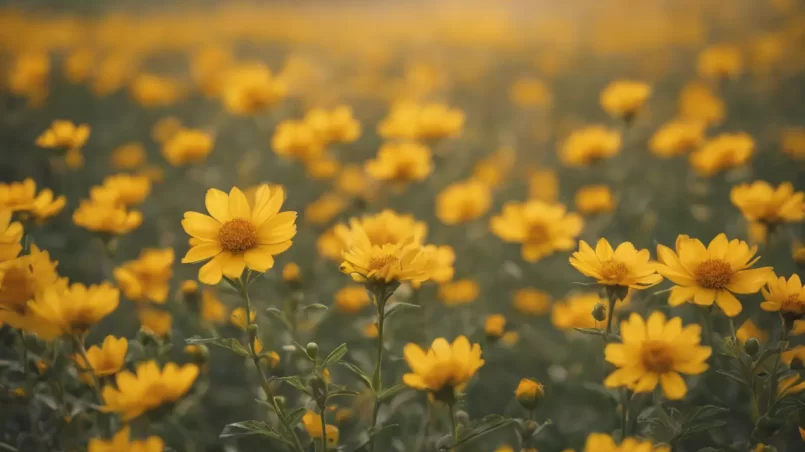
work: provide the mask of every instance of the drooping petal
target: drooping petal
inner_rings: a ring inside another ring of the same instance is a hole
[[[716,298],[715,302],[728,317],[735,317],[742,311],[742,305],[738,299],[733,294],[727,290],[719,290],[716,294]]]
[[[678,400],[683,398],[687,392],[687,387],[683,378],[677,372],[666,372],[661,375],[660,378],[664,395],[670,400]]]

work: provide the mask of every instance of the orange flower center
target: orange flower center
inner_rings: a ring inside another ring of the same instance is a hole
[[[726,262],[720,259],[709,259],[702,262],[696,270],[695,275],[697,281],[700,286],[707,289],[723,289],[728,285],[734,273],[730,265]]]
[[[528,236],[528,241],[534,243],[539,243],[546,242],[550,239],[550,235],[548,229],[543,223],[539,223],[529,225],[527,230]]]
[[[800,314],[805,313],[805,303],[799,299],[799,293],[795,293],[790,295],[782,301],[780,310],[784,312],[788,312]]]
[[[610,259],[602,263],[600,272],[603,280],[619,281],[625,278],[629,273],[629,268],[624,263],[613,259]]]
[[[655,373],[666,373],[671,371],[673,367],[673,358],[664,342],[656,340],[648,340],[643,343],[641,353],[641,360],[646,369]]]
[[[380,270],[386,268],[397,260],[396,256],[390,253],[384,253],[371,256],[369,260],[369,270]]]
[[[219,241],[223,249],[230,252],[242,252],[254,248],[257,244],[257,230],[253,223],[244,219],[234,219],[223,224],[219,232]]]

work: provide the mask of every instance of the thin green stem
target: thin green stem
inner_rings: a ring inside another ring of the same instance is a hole
[[[616,295],[612,294],[609,298],[609,303],[607,315],[607,320],[604,339],[605,344],[607,342],[612,331],[612,324],[614,316],[615,306],[618,300]]]
[[[788,329],[784,318],[780,314],[781,326],[779,352],[776,356],[772,372],[770,376],[767,411],[769,415],[772,415],[776,405],[778,381],[777,376],[782,353],[784,352],[787,347],[787,337]]]
[[[325,416],[325,410],[323,410],[322,409],[320,418],[321,420],[322,435],[321,440],[321,448],[322,452],[326,452],[328,448],[327,445],[327,434]]]
[[[625,440],[628,436],[628,424],[629,398],[628,394],[628,390],[623,389],[621,393],[622,400],[621,411],[621,441]]]
[[[372,378],[372,387],[375,397],[372,419],[371,430],[373,431],[376,427],[380,403],[376,396],[382,391],[382,369],[384,330],[384,323],[385,319],[384,314],[385,301],[383,293],[383,290],[378,290],[374,295],[377,309],[378,333],[376,355],[376,363]],[[377,435],[373,435],[370,444],[370,450],[374,452],[375,448],[375,439]]]
[[[82,370],[89,373],[92,379],[92,392],[98,405],[102,405],[103,403],[100,391],[100,383],[92,365],[89,360],[82,338],[73,335],[72,340],[75,351],[81,356],[83,363]]]
[[[453,441],[452,440],[453,444],[457,444],[459,439],[458,436],[458,426],[456,418],[454,406],[452,403],[448,405],[450,419],[451,429],[451,433]],[[454,452],[457,451],[458,447],[455,447],[450,450]]]
[[[21,328],[18,332],[21,341],[22,351],[21,362],[23,369],[26,386],[26,396],[29,401],[33,401],[34,395],[34,383],[33,376],[30,369],[29,357],[27,345],[25,342],[25,335]],[[29,421],[30,422],[33,436],[39,450],[44,450],[44,445],[42,442],[42,437],[39,431],[38,421],[34,415],[30,406],[28,407]]]
[[[704,341],[707,346],[712,346],[713,342],[712,336],[713,332],[712,319],[710,315],[710,308],[706,307],[701,307],[700,311],[702,318],[702,322],[704,330]]]

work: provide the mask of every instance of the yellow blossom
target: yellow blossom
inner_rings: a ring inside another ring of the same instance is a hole
[[[524,315],[532,316],[536,316],[544,314],[550,311],[551,307],[551,296],[546,292],[537,289],[529,288],[516,290],[512,304],[515,310]]]
[[[285,265],[282,270],[282,277],[284,281],[289,282],[298,282],[301,278],[301,270],[298,264],[292,262]]]
[[[478,283],[473,280],[467,279],[447,282],[440,285],[438,294],[439,298],[446,306],[453,307],[470,303],[476,300],[479,295],[480,289]]]
[[[124,426],[108,441],[101,438],[93,438],[89,441],[88,448],[88,452],[163,452],[165,449],[164,441],[159,437],[155,436],[150,436],[142,440],[130,440],[130,426]]]
[[[788,128],[783,131],[783,135],[781,141],[783,152],[798,160],[801,160],[805,159],[805,129],[801,128]]]
[[[67,278],[60,278],[56,270],[58,262],[50,260],[50,254],[46,251],[41,251],[36,245],[32,245],[29,254],[25,255],[0,263],[0,321],[4,322],[15,328],[33,331],[41,322],[37,322],[34,314],[30,311],[28,301],[37,298],[41,298],[47,289],[58,291],[64,290],[67,286]]]
[[[710,177],[723,170],[737,167],[746,163],[751,159],[755,149],[755,143],[751,136],[745,133],[723,133],[707,141],[701,148],[690,155],[690,164],[701,176]]]
[[[471,344],[465,336],[458,336],[451,345],[445,338],[435,339],[427,352],[414,343],[407,344],[404,348],[404,357],[412,372],[403,375],[403,381],[407,386],[417,389],[430,391],[437,398],[453,403],[455,390],[462,391],[477,371],[485,363],[481,356],[481,349],[479,344]]]
[[[99,285],[86,286],[77,282],[62,291],[52,287],[44,289],[43,293],[28,303],[28,307],[34,316],[48,325],[36,333],[46,339],[50,339],[60,336],[82,336],[93,326],[117,308],[119,301],[119,291],[108,283],[103,283]]]
[[[40,135],[36,141],[37,146],[45,148],[57,148],[65,150],[79,149],[83,147],[90,135],[90,127],[86,124],[77,125],[67,120],[54,120],[49,128]]]
[[[801,345],[798,345],[782,353],[781,356],[782,361],[790,367],[796,359],[801,364],[805,363],[805,346]]]
[[[66,77],[71,83],[76,84],[87,81],[92,74],[94,67],[97,63],[97,55],[91,48],[78,48],[68,54],[64,61],[64,72]]]
[[[8,209],[2,209],[0,212],[0,263],[16,258],[22,249],[21,241],[24,233],[21,223],[11,221],[12,217],[12,211]]]
[[[223,323],[227,317],[227,307],[221,302],[216,293],[212,288],[206,288],[202,293],[201,308],[201,316],[203,320],[215,323]]]
[[[375,179],[403,184],[415,181],[421,181],[428,177],[433,170],[431,152],[429,148],[416,142],[394,142],[384,144],[378,151],[375,159],[367,162],[365,166],[367,173]]]
[[[225,107],[231,113],[241,115],[251,115],[262,111],[283,99],[287,92],[287,86],[281,79],[274,77],[269,69],[261,63],[246,63],[231,68],[224,76],[223,88],[221,93]]]
[[[16,56],[10,69],[8,79],[8,87],[11,93],[28,98],[29,105],[34,106],[39,106],[44,102],[48,94],[48,87],[51,68],[50,57],[46,51],[35,51],[23,52]]]
[[[769,333],[759,328],[751,319],[747,319],[738,329],[736,332],[736,336],[740,343],[744,343],[751,338],[758,340],[761,344],[766,343],[769,337]]]
[[[230,318],[231,323],[244,331],[248,329],[248,326],[254,322],[256,318],[256,314],[254,311],[250,311],[249,322],[246,321],[246,313],[244,308],[238,307],[232,311]]]
[[[284,120],[276,128],[271,140],[271,146],[273,151],[279,156],[306,161],[312,161],[321,157],[325,151],[324,143],[312,126],[304,121],[290,120]]]
[[[486,317],[484,324],[484,333],[488,339],[499,339],[505,333],[506,321],[505,317],[500,314],[494,314]]]
[[[154,123],[151,129],[150,136],[155,142],[164,144],[182,130],[184,129],[181,119],[174,116],[167,116],[161,118]]]
[[[557,202],[559,194],[559,178],[556,171],[548,169],[538,169],[531,172],[528,177],[529,193],[529,199],[547,202]]]
[[[654,446],[651,441],[641,440],[634,438],[626,438],[618,445],[611,435],[602,433],[592,433],[587,438],[583,452],[672,452],[669,446]]]
[[[167,403],[175,402],[187,393],[197,378],[199,371],[197,366],[189,364],[180,367],[173,363],[168,363],[161,370],[156,361],[147,361],[137,364],[136,373],[126,371],[118,373],[116,377],[116,386],[108,385],[103,388],[102,394],[105,405],[103,410],[120,414],[124,421],[129,421],[148,411]]]
[[[151,191],[151,180],[146,176],[140,175],[116,174],[105,178],[100,188],[102,190],[107,190],[114,193],[116,200],[115,202],[127,207],[139,204],[145,201]],[[92,198],[96,198],[96,196],[92,196],[92,189],[90,193]]]
[[[506,242],[522,243],[521,255],[523,259],[529,262],[535,262],[558,251],[567,251],[573,249],[576,245],[576,237],[581,232],[583,225],[583,219],[576,213],[567,213],[565,206],[558,204],[551,204],[533,200],[525,203],[511,202],[504,205],[501,214],[492,218],[490,222],[490,228],[492,232]]]
[[[143,219],[142,214],[138,211],[129,211],[123,206],[116,203],[116,195],[107,195],[102,196],[112,196],[103,200],[92,199],[88,200],[82,200],[78,208],[74,211],[72,219],[75,224],[81,227],[94,232],[119,235],[129,233],[140,226]]]
[[[346,202],[341,196],[331,193],[326,193],[310,204],[305,208],[305,218],[306,222],[316,225],[320,225],[328,223],[336,217],[347,207]]]
[[[420,105],[404,101],[393,106],[387,117],[382,120],[378,126],[378,133],[385,139],[396,138],[414,140],[433,140],[456,136],[462,131],[465,118],[463,112],[457,109],[452,109],[443,104],[434,104]]]
[[[720,98],[706,85],[699,82],[694,82],[685,86],[680,96],[679,105],[679,115],[681,119],[707,125],[712,125],[717,124],[723,121],[725,114],[725,106],[724,101]]]
[[[168,106],[176,103],[183,96],[183,89],[180,83],[176,80],[160,75],[146,73],[138,75],[131,83],[130,88],[130,97],[142,107],[155,107]]]
[[[514,81],[509,87],[508,94],[510,101],[514,104],[520,107],[534,107],[547,108],[551,106],[553,98],[550,88],[541,80],[530,77],[523,77]]]
[[[31,178],[27,178],[22,182],[0,183],[0,209],[8,209],[14,212],[24,212],[31,215],[38,221],[42,221],[58,214],[62,210],[66,203],[66,199],[63,195],[54,199],[54,193],[49,189],[43,189],[37,195],[36,190],[36,184]]]
[[[114,270],[114,276],[124,295],[132,301],[149,301],[157,303],[164,303],[167,299],[170,288],[170,281],[173,275],[172,268],[174,260],[174,249],[167,249],[143,249],[136,260],[126,262]]]
[[[733,204],[740,209],[745,218],[749,221],[761,221],[768,224],[802,221],[805,217],[805,192],[794,192],[793,184],[786,182],[775,188],[765,181],[756,181],[750,184],[743,184],[733,187],[730,193],[730,198]]]
[[[564,330],[571,330],[575,328],[599,328],[602,323],[595,320],[592,313],[596,306],[600,304],[604,307],[606,317],[608,317],[607,309],[608,301],[597,294],[593,293],[585,293],[571,296],[565,300],[558,302],[553,305],[552,316],[552,323],[557,329]]]
[[[526,378],[522,378],[515,391],[515,396],[519,403],[525,408],[531,410],[535,409],[539,400],[543,398],[545,393],[544,386],[540,383],[538,381]]]
[[[697,148],[704,140],[705,124],[699,121],[685,120],[677,120],[666,123],[660,127],[652,136],[649,143],[649,148],[654,155],[661,158],[669,158],[683,154]]]
[[[569,166],[585,166],[600,160],[612,157],[620,152],[621,144],[621,137],[618,131],[608,129],[602,126],[594,125],[574,131],[563,143],[559,153],[560,159],[563,163]]]
[[[469,222],[479,218],[487,212],[491,204],[492,200],[491,194],[488,186],[472,179],[465,182],[461,182],[450,185],[437,195],[436,202],[436,216],[445,224],[450,225]]]
[[[216,96],[221,93],[227,70],[231,67],[234,59],[230,50],[226,48],[216,45],[208,45],[197,51],[192,55],[190,63],[190,73],[195,83],[206,96]]]
[[[708,78],[715,78],[719,79],[732,78],[736,77],[742,70],[743,63],[741,52],[737,47],[729,45],[716,45],[704,49],[699,55],[697,69],[699,75]]]
[[[605,238],[600,238],[594,251],[583,239],[579,245],[579,251],[574,252],[569,260],[571,265],[583,274],[596,279],[597,284],[608,286],[619,286],[642,290],[657,284],[662,281],[662,276],[659,275],[650,259],[650,254],[647,249],[637,250],[631,242],[623,242],[614,250]]]
[[[302,423],[306,431],[311,438],[316,439],[321,438],[323,434],[321,422],[321,415],[317,414],[309,410],[302,416]],[[327,443],[328,449],[334,449],[337,447],[339,439],[339,430],[335,425],[326,424]]]
[[[357,313],[370,304],[371,300],[367,291],[363,286],[355,285],[351,285],[338,290],[335,295],[335,306],[340,312],[347,313]]]
[[[311,110],[306,113],[304,121],[310,126],[322,142],[327,143],[350,143],[355,141],[360,136],[361,130],[361,125],[353,116],[352,110],[349,106],[341,105],[330,111],[320,108],[316,108]]]
[[[165,336],[172,331],[173,319],[169,311],[147,307],[142,307],[138,309],[138,317],[141,324],[141,328],[158,336]]]
[[[601,106],[606,112],[612,116],[628,120],[634,116],[642,107],[645,102],[651,94],[651,87],[647,83],[628,80],[618,80],[611,83],[601,92],[600,99]]]
[[[93,345],[86,351],[88,362],[84,360],[82,356],[77,354],[73,356],[74,360],[83,371],[88,371],[91,369],[94,374],[98,376],[105,376],[112,375],[120,371],[123,367],[125,358],[128,348],[128,342],[126,338],[116,338],[110,335],[104,339],[102,346]],[[93,380],[86,373],[82,373],[83,380],[90,385]]]
[[[169,139],[164,142],[162,148],[162,154],[167,161],[173,166],[180,166],[188,164],[197,163],[205,160],[213,148],[214,142],[214,137],[208,133],[201,130],[193,129],[180,129]]]
[[[616,206],[616,201],[612,192],[608,185],[587,185],[578,189],[575,195],[575,205],[577,210],[582,214],[592,214],[606,212],[612,212]]]
[[[798,319],[805,315],[805,287],[803,287],[800,277],[796,273],[786,280],[783,276],[778,278],[772,271],[766,282],[766,287],[761,289],[764,297],[765,301],[760,304],[761,309],[772,312],[779,311],[781,315],[787,318]]]

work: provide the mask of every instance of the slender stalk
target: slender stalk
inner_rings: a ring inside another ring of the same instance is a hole
[[[321,420],[322,435],[321,440],[321,448],[322,452],[326,452],[328,448],[327,445],[327,434],[325,418],[325,410],[323,410],[322,409],[320,418]]]
[[[780,318],[781,320],[781,328],[779,344],[780,351],[776,356],[772,372],[770,378],[768,397],[768,405],[767,410],[769,415],[773,414],[773,411],[776,405],[778,381],[777,378],[779,366],[781,360],[781,356],[787,347],[787,326],[785,321],[781,314]]]
[[[25,335],[23,330],[17,330],[21,341],[22,351],[21,362],[23,369],[26,386],[26,397],[32,401],[34,396],[34,383],[33,376],[30,369],[28,350],[25,340]],[[38,422],[29,405],[28,409],[29,421],[34,439],[37,445],[38,450],[44,450],[44,445],[42,441],[42,437],[39,431]]]
[[[379,408],[380,403],[377,396],[382,390],[382,363],[383,355],[384,323],[385,318],[384,313],[385,302],[384,289],[380,289],[373,292],[377,309],[378,333],[376,355],[376,363],[372,378],[372,387],[375,397],[372,419],[371,432],[376,428]],[[375,452],[375,439],[377,435],[373,435],[370,442],[370,451]]]
[[[612,323],[614,316],[615,306],[617,302],[617,296],[613,294],[609,298],[609,303],[606,327],[605,331],[604,342],[607,343],[610,335],[612,331]]]
[[[624,389],[621,393],[622,398],[621,413],[621,440],[623,441],[628,435],[627,429],[628,423],[628,409],[629,403],[628,390]]]
[[[458,431],[457,427],[458,427],[456,419],[455,412],[453,404],[448,405],[450,419],[451,429],[451,433],[454,446],[458,441]],[[450,450],[454,452],[457,451],[458,447],[455,447]]]
[[[700,311],[702,318],[702,322],[704,330],[704,334],[705,344],[708,346],[712,346],[713,342],[712,336],[713,332],[713,328],[712,321],[710,314],[710,308],[706,307],[701,307]]]
[[[100,392],[100,383],[90,362],[82,339],[77,336],[73,336],[72,339],[73,345],[75,350],[83,360],[83,370],[89,373],[92,379],[92,392],[98,405],[102,405],[103,401]]]

